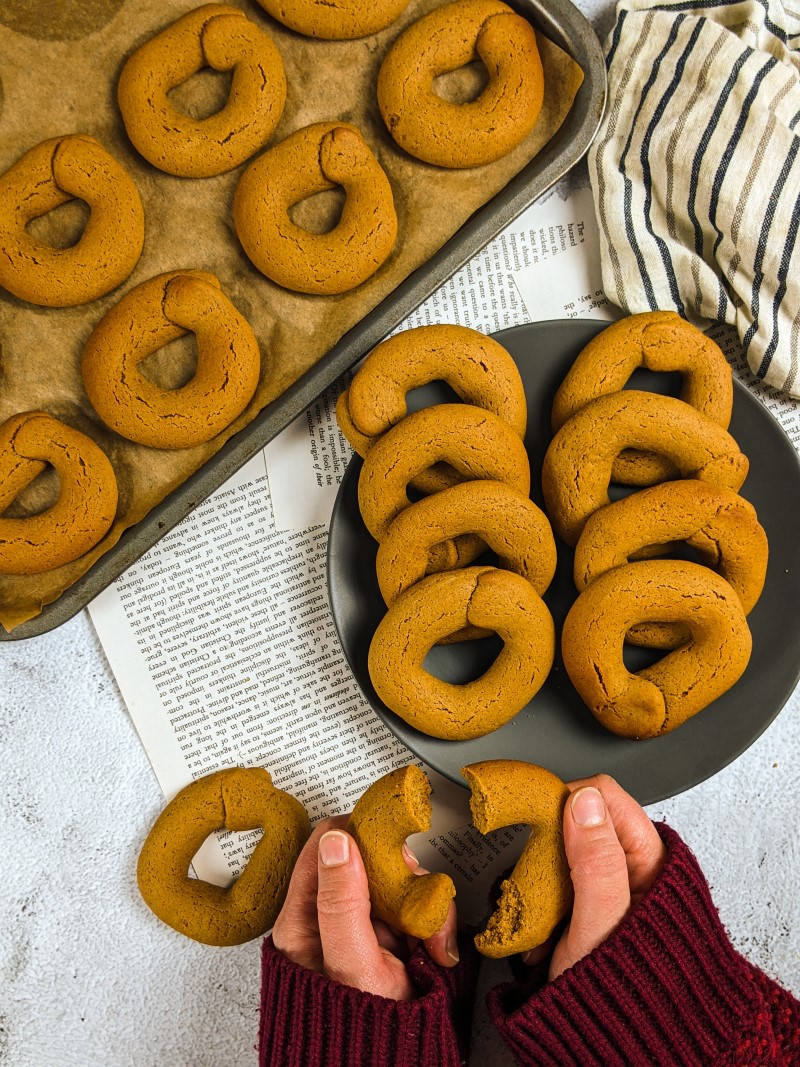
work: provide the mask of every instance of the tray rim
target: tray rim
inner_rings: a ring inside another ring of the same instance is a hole
[[[687,791],[709,780],[740,758],[772,725],[796,691],[800,682],[800,656],[796,662],[792,684],[784,697],[767,719],[761,723],[758,732],[750,741],[731,751],[726,761],[714,771],[672,792],[657,792],[640,801],[644,805],[654,805]],[[426,758],[410,747],[406,738],[395,731],[391,720],[397,716],[383,706],[377,707],[372,698],[362,687],[350,656],[342,640],[331,588],[331,540],[329,536],[326,552],[326,586],[331,613],[341,649],[356,684],[371,710],[401,744],[407,747],[413,756],[427,764]],[[764,403],[749,390],[746,384],[734,375],[733,380],[734,394],[739,393],[760,406],[761,412],[779,433],[793,455],[800,479],[800,454],[780,422]],[[502,343],[503,335],[535,325],[544,327],[577,322],[595,322],[600,332],[612,324],[603,320],[558,318],[539,320],[506,328],[491,335]],[[342,505],[346,478],[364,461],[355,453],[349,462],[334,501],[332,517]],[[467,788],[465,780],[450,773],[442,766],[432,768],[456,785]]]
[[[573,57],[585,76],[563,125],[538,154],[493,197],[479,208],[430,259],[406,278],[277,399],[272,402],[201,467],[123,535],[92,567],[37,615],[8,631],[0,624],[0,641],[27,640],[50,632],[71,619],[179,523],[317,399],[319,395],[398,325],[518,216],[549,189],[585,156],[599,127],[605,109],[607,90],[606,70],[601,44],[590,22],[569,0],[514,0],[506,1]]]

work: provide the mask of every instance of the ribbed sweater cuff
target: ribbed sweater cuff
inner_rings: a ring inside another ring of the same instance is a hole
[[[407,969],[420,995],[414,1000],[396,1001],[348,987],[288,960],[267,937],[263,945],[259,1061],[262,1067],[447,1067],[458,1067],[464,1062],[454,1018],[469,1018],[468,1006],[474,994],[475,966],[468,945],[463,944],[462,963],[450,970],[436,966],[420,946],[408,961]]]
[[[494,989],[487,997],[491,1016],[519,1061],[527,1065],[627,1067],[650,1064],[696,1067],[728,1054],[742,1030],[754,1021],[762,1001],[748,964],[732,947],[713,904],[706,881],[692,853],[673,830],[661,823],[657,828],[669,851],[665,866],[652,888],[604,943],[516,1009],[509,1007],[515,987],[507,984]]]

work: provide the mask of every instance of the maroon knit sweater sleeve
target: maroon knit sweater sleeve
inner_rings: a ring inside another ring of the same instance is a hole
[[[408,961],[407,968],[419,995],[416,999],[400,1002],[347,987],[288,960],[267,937],[263,945],[259,1056],[260,1067],[460,1067],[465,1061],[476,979],[475,956],[463,942],[462,962],[452,970],[438,967],[420,946]]]
[[[657,827],[669,851],[665,867],[654,885],[610,937],[586,958],[521,1002],[520,986],[506,983],[489,993],[489,1013],[520,1064],[530,1067],[637,1067],[663,1063],[675,1067],[789,1067],[800,1063],[800,1004],[734,950],[725,932],[696,859],[677,834],[662,824]]]

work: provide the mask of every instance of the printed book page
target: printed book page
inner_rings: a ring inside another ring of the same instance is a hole
[[[356,683],[339,646],[328,603],[326,584],[327,527],[336,493],[351,452],[336,424],[333,406],[347,379],[338,383],[94,601],[88,609],[128,708],[167,799],[195,778],[230,765],[263,765],[278,786],[296,795],[314,819],[349,811],[369,784],[392,769],[417,761],[373,712]],[[527,210],[413,314],[400,329],[434,322],[457,322],[488,333],[528,321],[588,315],[608,319],[619,315],[602,294],[597,239],[590,190],[582,188],[562,197],[557,190]],[[474,923],[483,919],[491,884],[515,861],[526,835],[521,828],[506,828],[485,838],[470,826],[467,791],[429,770],[433,791],[432,832],[409,839],[422,864],[453,875],[463,918]],[[209,838],[192,864],[197,876],[224,885],[238,874],[260,833],[220,833]],[[798,407],[756,384],[742,366],[742,375],[800,446]],[[717,340],[734,352],[736,336],[718,329]]]

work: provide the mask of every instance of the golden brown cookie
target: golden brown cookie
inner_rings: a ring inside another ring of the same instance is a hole
[[[355,451],[363,457],[374,440],[407,416],[406,393],[434,381],[444,381],[467,403],[489,410],[508,423],[522,439],[525,435],[527,416],[525,393],[516,363],[499,343],[477,331],[450,324],[425,326],[404,331],[379,344],[366,358],[347,389],[338,398],[336,410],[339,426]],[[458,473],[450,467],[439,465],[414,478],[413,487],[423,493],[437,492],[460,480]]]
[[[137,870],[138,885],[145,902],[159,919],[180,933],[201,943],[219,946],[237,945],[261,936],[271,928],[282,905],[296,859],[311,830],[303,806],[292,796],[274,787],[268,772],[261,767],[236,768],[216,772],[191,782],[170,801],[158,817],[141,848]],[[243,830],[263,829],[263,834],[240,877],[227,889],[189,876],[190,862],[207,837],[216,830]]]
[[[380,542],[385,538],[389,525],[409,503],[406,488],[419,473],[432,465],[443,461],[454,467],[463,479],[493,479],[509,485],[527,497],[530,489],[530,470],[528,458],[523,442],[509,425],[491,412],[467,404],[443,404],[421,410],[408,416],[377,440],[367,453],[359,478],[358,497],[362,518],[373,537]]]
[[[668,560],[647,560],[618,567],[596,578],[578,597],[567,616],[562,633],[562,652],[565,669],[583,701],[602,725],[617,735],[633,739],[653,738],[677,728],[732,687],[745,670],[751,654],[751,637],[739,597],[726,581],[709,568],[687,562]],[[622,654],[624,639],[631,627],[643,622],[679,623],[689,630],[692,640],[634,675],[624,666]]]
[[[732,371],[722,351],[711,339],[672,311],[656,311],[627,317],[611,325],[586,345],[573,364],[555,396],[552,412],[552,427],[555,432],[578,410],[593,399],[622,389],[634,371],[641,366],[657,372],[680,372],[683,376],[681,399],[727,430],[730,421],[733,398]],[[676,468],[662,455],[626,449],[614,462],[613,481],[628,485],[650,485],[676,476]]]
[[[448,740],[464,740],[481,736],[503,726],[527,704],[543,684],[552,666],[555,643],[554,623],[547,608],[528,581],[516,574],[494,568],[473,567],[425,577],[396,598],[375,631],[368,655],[369,674],[377,695],[388,708],[422,733]],[[463,685],[446,683],[425,671],[422,660],[436,642],[469,626],[498,633],[505,645],[487,671],[475,680]]]
[[[466,168],[490,163],[504,156],[525,139],[536,123],[543,101],[543,72],[532,24],[498,0],[459,0],[433,10],[408,27],[393,44],[379,71],[377,87],[378,102],[382,117],[392,137],[408,154],[433,165],[450,168]],[[434,91],[436,77],[481,59],[488,71],[488,84],[474,100],[459,104],[445,100]]]
[[[88,437],[44,412],[32,411],[11,417],[0,426],[0,574],[36,574],[56,568],[77,559],[96,545],[108,531],[115,517],[118,495],[116,478],[110,462],[99,446]],[[4,513],[22,490],[44,470],[48,463],[54,468],[59,477],[59,496],[55,504],[44,511],[27,517],[4,517]]]
[[[315,123],[296,132],[249,164],[235,192],[233,211],[235,229],[246,254],[261,273],[286,289],[317,295],[345,293],[366,281],[381,267],[393,249],[397,234],[397,221],[390,182],[359,130],[348,123]],[[346,198],[339,223],[326,233],[313,233],[292,222],[288,210],[303,199],[338,186],[343,188]]]
[[[477,534],[500,558],[500,566],[525,578],[542,597],[554,576],[556,564],[556,547],[548,519],[529,497],[498,481],[476,480],[454,486],[409,506],[394,519],[378,549],[376,567],[379,585],[385,602],[389,607],[399,595],[424,577],[429,570],[429,552],[441,543],[457,547],[460,535]],[[462,564],[455,552],[437,560],[440,569],[451,569]]]
[[[111,291],[129,276],[141,255],[144,237],[144,214],[136,186],[124,168],[94,138],[81,134],[48,139],[28,151],[0,177],[0,284],[17,298],[48,307],[64,307],[88,303]],[[54,248],[36,239],[25,229],[30,222],[75,198],[85,201],[92,212],[79,240],[68,248]]]
[[[422,769],[412,765],[398,769],[384,776],[370,786],[356,803],[347,827],[357,842],[367,875],[373,914],[397,930],[421,939],[429,938],[444,925],[455,890],[451,877],[440,873],[414,875],[402,857],[402,845],[409,835],[430,830],[431,818],[430,785]]]
[[[561,427],[551,442],[543,461],[542,484],[547,512],[559,536],[570,545],[575,545],[588,517],[609,502],[608,491],[614,460],[624,449],[635,448],[664,455],[673,463],[683,478],[693,478],[738,491],[746,477],[749,464],[728,432],[689,405],[675,398],[634,390],[624,390],[590,401]]]
[[[81,369],[88,398],[102,420],[119,434],[135,442],[155,448],[186,448],[209,440],[221,432],[246,408],[256,390],[260,373],[260,351],[251,327],[221,290],[217,277],[201,271],[189,270],[166,273],[147,280],[131,290],[103,316],[86,342]],[[146,357],[191,330],[197,341],[197,369],[191,380],[178,389],[163,389],[145,377],[138,366]]]
[[[475,937],[475,945],[483,955],[498,958],[528,951],[544,943],[569,909],[572,899],[572,887],[563,841],[563,809],[570,792],[562,781],[544,768],[517,760],[492,760],[473,764],[461,769],[471,791],[470,806],[474,824],[483,835],[515,823],[531,826],[531,834],[512,872],[502,884],[500,900],[484,931]]]
[[[200,178],[220,174],[238,166],[267,143],[281,118],[286,96],[286,82],[281,55],[266,32],[248,19],[241,9],[224,4],[206,4],[187,13],[140,46],[129,58],[121,71],[117,91],[118,103],[129,138],[140,154],[158,169],[177,176]],[[169,92],[204,68],[233,72],[229,99],[222,109],[203,119],[195,119],[176,108],[169,97]]]
[[[751,504],[729,489],[690,479],[665,483],[642,490],[602,508],[588,519],[575,549],[574,578],[577,589],[581,591],[602,573],[627,563],[632,556],[646,546],[656,543],[682,541],[697,552],[703,563],[717,571],[732,587],[739,597],[745,614],[749,614],[761,595],[766,575],[768,548],[766,535]],[[652,623],[633,627],[626,639],[634,644],[667,649],[676,647],[690,638],[687,628],[679,624]]]
[[[388,27],[408,5],[409,0],[339,0],[323,2],[319,0],[257,0],[261,7],[276,19],[297,32],[310,37],[329,40],[353,39],[367,36]]]

